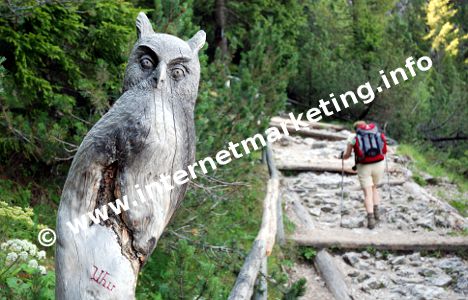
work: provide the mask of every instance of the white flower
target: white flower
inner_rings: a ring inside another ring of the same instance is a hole
[[[16,261],[18,257],[17,253],[13,252],[11,252],[7,254],[6,261],[7,264],[10,265],[15,261]]]
[[[29,261],[28,266],[32,268],[37,268],[38,266],[38,262],[34,259],[33,259]]]
[[[47,273],[47,271],[45,267],[43,266],[39,266],[38,269],[42,275],[48,274]]]
[[[40,251],[36,253],[38,254],[36,255],[38,259],[44,259],[46,256],[46,252],[43,250]]]
[[[10,248],[12,250],[16,252],[20,252],[22,249],[21,245],[17,244],[13,244]]]
[[[2,250],[6,250],[8,246],[8,244],[7,243],[3,243],[0,245],[0,249]]]
[[[26,261],[28,258],[28,253],[25,251],[23,251],[19,253],[19,256],[22,261]]]
[[[33,244],[30,244],[29,247],[29,253],[33,256],[35,256],[37,252],[37,246]]]

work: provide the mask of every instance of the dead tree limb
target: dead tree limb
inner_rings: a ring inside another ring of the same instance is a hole
[[[323,250],[319,251],[314,260],[315,264],[326,284],[328,288],[333,295],[335,299],[340,300],[351,300],[350,293],[347,285],[344,279],[344,276],[337,266],[332,257],[324,248]]]

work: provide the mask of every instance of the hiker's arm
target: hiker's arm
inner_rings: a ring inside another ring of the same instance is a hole
[[[351,155],[353,147],[351,144],[347,144],[347,147],[344,153],[343,158],[344,159],[348,159]]]
[[[381,137],[383,141],[384,147],[383,145],[382,153],[385,155],[387,152],[387,143],[386,138],[384,133],[381,133]]]

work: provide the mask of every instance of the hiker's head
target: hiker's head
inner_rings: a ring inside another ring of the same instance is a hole
[[[359,128],[359,127],[363,127],[367,125],[368,124],[364,121],[360,120],[356,122],[353,125],[353,127],[355,130]]]

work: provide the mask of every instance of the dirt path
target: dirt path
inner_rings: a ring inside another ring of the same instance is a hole
[[[278,168],[288,174],[292,171],[299,171],[283,178],[281,188],[287,217],[295,223],[297,229],[292,238],[299,236],[303,238],[309,236],[319,238],[323,241],[339,239],[340,235],[352,243],[352,239],[370,241],[361,243],[361,252],[347,252],[343,249],[335,249],[333,255],[356,299],[466,299],[468,295],[468,261],[455,255],[425,256],[418,252],[408,250],[412,248],[411,237],[416,237],[420,243],[436,243],[443,240],[450,244],[454,235],[458,235],[456,241],[462,245],[468,245],[468,237],[460,235],[461,230],[468,227],[468,221],[446,203],[438,199],[411,180],[411,173],[405,166],[407,159],[395,155],[395,147],[390,147],[389,156],[390,181],[394,184],[389,189],[385,185],[380,188],[382,199],[381,209],[382,220],[374,231],[368,230],[363,198],[356,175],[344,175],[344,199],[341,203],[341,160],[333,158],[345,147],[345,140],[328,140],[296,136],[286,136],[271,147]],[[296,277],[304,276],[312,292],[319,288],[320,281],[315,280],[315,271],[312,266],[299,264],[294,271]],[[410,245],[406,252],[377,252],[374,243],[385,239]],[[328,129],[316,129],[325,135],[332,132],[335,139],[338,134],[346,138],[351,132]],[[321,298],[309,293],[303,299],[333,299],[330,294]],[[350,159],[345,166],[349,171],[353,163]],[[362,250],[368,248],[368,252]]]
[[[304,296],[299,299],[305,300],[311,299],[322,300],[333,300],[334,298],[330,292],[325,285],[325,283],[315,269],[311,264],[303,263],[296,263],[293,267],[289,275],[292,282],[295,282],[302,278],[307,278],[306,287],[306,291]]]

